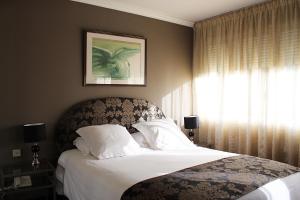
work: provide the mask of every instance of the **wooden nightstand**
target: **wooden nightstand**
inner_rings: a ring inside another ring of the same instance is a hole
[[[0,195],[1,199],[9,200],[11,199],[16,200],[20,199],[24,200],[28,199],[37,200],[47,200],[51,199],[56,200],[55,181],[54,174],[55,170],[51,163],[45,160],[41,160],[41,162],[38,168],[32,167],[31,162],[24,163],[16,165],[8,166],[1,169],[1,190]],[[31,184],[26,186],[18,185],[20,186],[15,186],[14,181],[14,177],[23,177],[29,175]]]

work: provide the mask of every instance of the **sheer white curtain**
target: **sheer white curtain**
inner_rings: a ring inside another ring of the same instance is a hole
[[[300,3],[296,0],[275,1],[197,23],[195,27],[194,52],[193,80],[194,94],[194,110],[200,117],[201,127],[199,131],[200,142],[214,145],[218,149],[241,153],[245,153],[273,159],[300,166]]]

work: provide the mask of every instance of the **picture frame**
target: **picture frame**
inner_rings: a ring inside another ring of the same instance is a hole
[[[85,46],[84,53],[83,86],[98,85],[123,86],[146,86],[146,50],[147,42],[145,37],[138,36],[100,31],[84,31],[84,40]]]

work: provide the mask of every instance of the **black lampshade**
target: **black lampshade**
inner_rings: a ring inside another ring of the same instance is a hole
[[[45,123],[36,123],[32,124],[27,124],[23,125],[23,129],[24,129],[23,133],[24,137],[24,142],[27,143],[33,143],[41,141],[46,139],[46,127]]]
[[[199,127],[199,117],[197,116],[186,116],[188,117],[184,117],[184,125],[185,129],[195,129]]]

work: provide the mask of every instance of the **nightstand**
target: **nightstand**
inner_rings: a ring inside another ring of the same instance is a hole
[[[55,182],[54,174],[55,170],[51,163],[46,160],[42,160],[38,168],[32,167],[31,162],[24,163],[16,165],[8,166],[1,169],[1,185],[0,198],[5,200],[9,200],[11,199],[15,200],[19,199],[26,200],[24,199],[33,200],[45,200],[56,199]],[[15,177],[22,177],[21,183],[17,183],[18,186],[15,186],[15,180],[14,182]],[[28,182],[28,177],[31,179]]]
[[[196,144],[197,146],[202,147],[213,149],[214,149],[214,146],[211,144]]]

